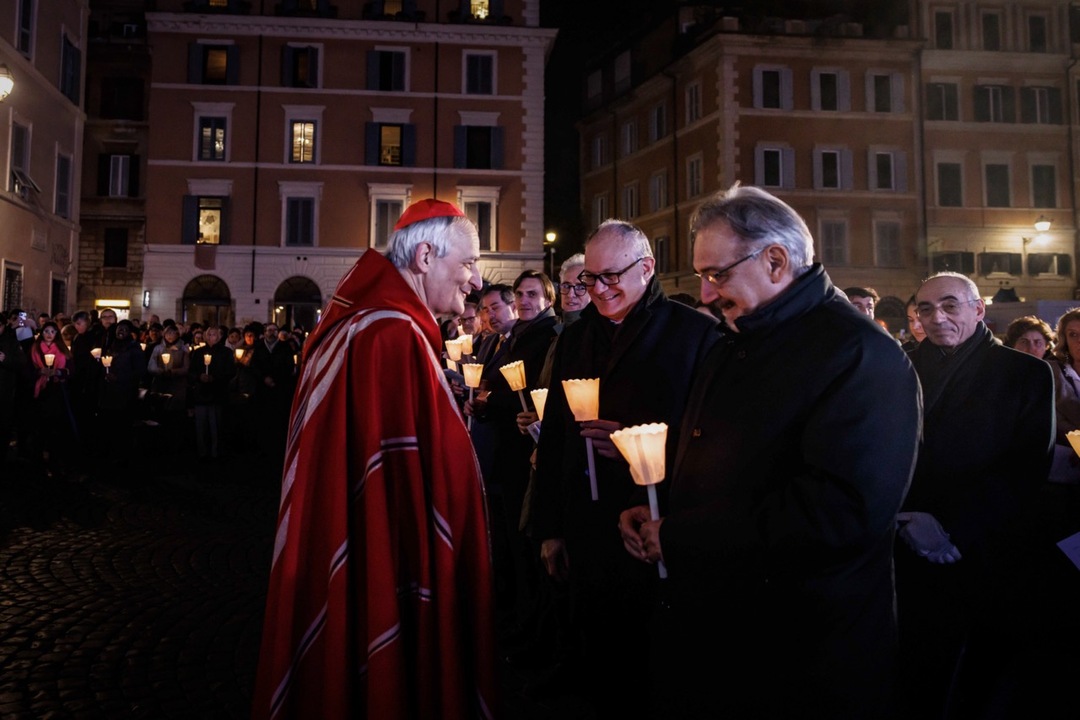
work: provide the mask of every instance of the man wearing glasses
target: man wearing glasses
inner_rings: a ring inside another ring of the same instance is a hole
[[[909,355],[923,385],[925,425],[914,477],[898,521],[900,539],[895,551],[901,656],[902,697],[911,717],[977,716],[971,700],[984,700],[1003,675],[1003,669],[1018,665],[1019,638],[1030,635],[1027,623],[1021,635],[1019,619],[1032,620],[1034,611],[1015,602],[1033,589],[1021,580],[1038,555],[1029,549],[1015,526],[1048,476],[1054,439],[1054,389],[1051,368],[1046,362],[1002,346],[983,322],[985,307],[976,285],[965,275],[941,272],[925,281],[916,294],[914,311],[927,336]],[[1031,704],[1023,704],[1019,714],[1040,714]],[[1023,696],[1022,703],[1040,699]]]
[[[705,201],[690,220],[694,266],[701,279],[701,300],[721,312],[727,332],[697,370],[680,434],[677,460],[667,466],[670,500],[659,521],[651,521],[647,506],[628,509],[619,520],[626,551],[646,567],[662,559],[668,572],[667,605],[656,613],[658,717],[890,718],[896,650],[892,558],[895,518],[914,466],[920,418],[917,376],[895,341],[875,327],[834,288],[822,265],[813,263],[813,240],[805,223],[791,207],[761,189],[736,186]]]
[[[583,267],[570,285],[584,285],[591,299],[578,321],[565,328],[557,341],[538,449],[532,511],[533,537],[541,543],[541,558],[550,577],[569,582],[574,625],[583,651],[576,659],[583,663],[580,675],[591,678],[583,689],[605,715],[640,711],[640,697],[626,691],[625,680],[615,672],[584,672],[584,668],[614,668],[641,652],[640,635],[627,633],[649,615],[657,588],[656,569],[636,563],[623,552],[617,526],[619,513],[630,505],[635,488],[627,466],[610,440],[612,430],[647,422],[665,422],[676,429],[688,396],[693,368],[717,338],[715,321],[666,298],[655,275],[655,261],[649,240],[637,226],[616,219],[602,223],[586,240]],[[599,377],[599,419],[578,424],[568,406],[561,380]],[[594,441],[598,500],[592,501],[587,467],[586,436]],[[673,433],[668,446],[673,450],[677,433]],[[579,674],[569,667],[571,678]]]

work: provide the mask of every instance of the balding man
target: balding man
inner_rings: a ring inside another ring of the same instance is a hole
[[[627,465],[610,440],[611,432],[622,427],[662,421],[676,429],[688,398],[690,377],[700,358],[717,339],[716,324],[687,306],[666,299],[655,273],[655,261],[649,239],[637,226],[616,219],[602,223],[585,242],[584,269],[576,276],[592,298],[577,321],[564,330],[557,341],[539,445],[533,503],[533,537],[542,542],[542,558],[549,576],[569,579],[576,624],[582,641],[584,668],[606,668],[590,674],[585,687],[599,711],[612,716],[641,709],[639,696],[627,691],[624,677],[609,671],[640,651],[639,636],[628,637],[629,628],[640,626],[649,613],[657,591],[655,570],[636,563],[622,551],[617,525],[620,512],[632,504],[635,487]],[[561,381],[576,378],[599,378],[599,419],[578,424],[570,410]],[[597,499],[592,499],[587,469],[586,438],[594,440]],[[669,449],[674,449],[677,431],[669,439]]]
[[[462,313],[466,294],[480,288],[478,235],[474,226],[454,204],[424,199],[405,210],[390,239],[387,259],[369,249],[343,278],[305,346],[304,368],[293,408],[253,712],[257,718],[489,718],[495,699],[492,581],[483,488],[467,431],[440,364],[441,338],[435,316]]]
[[[909,355],[922,383],[925,407],[925,426],[914,478],[899,521],[902,543],[896,547],[897,583],[904,707],[915,717],[943,717],[960,717],[979,716],[974,703],[990,695],[994,676],[1014,661],[1018,615],[1006,600],[1016,574],[1015,557],[1023,542],[1016,524],[1048,475],[1055,435],[1054,387],[1051,369],[1047,362],[1002,346],[984,324],[985,306],[976,285],[965,275],[943,272],[926,280],[916,294],[915,313],[927,336]]]

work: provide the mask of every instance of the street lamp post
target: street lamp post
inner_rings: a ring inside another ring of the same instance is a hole
[[[555,243],[558,235],[553,231],[548,231],[545,235],[545,244],[549,257],[549,277],[553,283],[559,282],[554,273],[555,259]]]

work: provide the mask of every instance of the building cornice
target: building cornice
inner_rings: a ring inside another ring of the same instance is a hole
[[[408,23],[389,21],[346,20],[315,18],[159,13],[146,13],[147,25],[149,33],[197,34],[204,36],[270,36],[288,38],[318,38],[364,41],[437,43],[549,48],[557,33],[557,29],[526,27],[423,23]]]

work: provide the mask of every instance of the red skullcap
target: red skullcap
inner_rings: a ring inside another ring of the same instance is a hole
[[[430,198],[421,200],[409,206],[402,215],[394,227],[394,231],[400,230],[407,226],[421,221],[439,217],[465,217],[465,213],[454,204]]]

